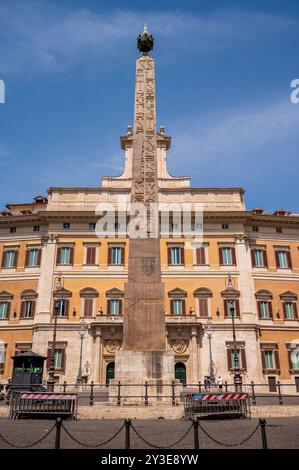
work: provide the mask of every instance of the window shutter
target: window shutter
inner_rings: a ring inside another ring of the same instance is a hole
[[[296,302],[293,302],[293,308],[294,314],[294,318],[298,320],[298,315],[297,306]]]
[[[18,250],[15,251],[14,262],[13,267],[16,268],[18,264],[18,260],[19,252]]]
[[[121,247],[121,265],[124,265],[124,247]]]
[[[68,317],[69,313],[69,301],[70,300],[66,299],[65,304],[65,316]]]
[[[86,264],[89,265],[93,265],[95,264],[96,254],[96,247],[87,247],[86,252]]]
[[[232,254],[232,264],[235,265],[236,265],[236,252],[235,247],[233,247],[231,248]]]
[[[278,350],[276,350],[274,351],[275,363],[275,367],[276,369],[280,369],[279,355]]]
[[[11,302],[8,302],[7,305],[7,319],[9,319],[10,315],[11,306]]]
[[[288,251],[286,252],[287,256],[288,267],[291,269],[292,269],[292,264],[291,255],[290,251]]]
[[[279,259],[278,252],[279,251],[275,250],[275,254],[276,266],[278,269],[280,266]]]
[[[25,267],[28,267],[29,266],[30,250],[28,249],[26,250],[25,263]]]
[[[181,258],[181,264],[184,265],[185,263],[185,258],[184,247],[182,247],[180,248]]]
[[[170,303],[170,314],[173,315],[174,314],[173,301],[171,298]]]
[[[6,251],[3,251],[2,262],[2,268],[4,268],[6,264],[6,254],[7,256]]]
[[[37,265],[40,266],[41,264],[42,249],[38,249],[38,250]]]
[[[203,247],[201,247],[196,249],[196,264],[199,265],[205,265],[205,248]]]
[[[232,368],[232,354],[231,349],[227,349],[227,358],[228,366],[228,370],[231,370]]]
[[[171,265],[172,264],[171,259],[171,247],[168,247],[168,251],[167,249],[168,253],[168,265]]]
[[[268,265],[267,252],[265,248],[262,252],[263,253],[263,257],[264,265],[266,267],[268,267]]]
[[[61,351],[61,368],[63,373],[65,372],[66,360],[66,352],[64,348]]]
[[[270,300],[268,303],[269,312],[269,316],[272,320],[273,318],[272,302]]]
[[[70,249],[70,265],[73,265],[74,257],[74,249],[72,246]]]
[[[256,250],[252,249],[251,250],[251,255],[252,267],[256,267],[254,252]]]
[[[36,305],[36,301],[32,301],[32,310],[31,315],[33,319],[35,315]]]
[[[25,313],[25,301],[22,301],[21,304],[21,313],[20,311],[21,315],[21,318],[23,318]]]
[[[223,265],[223,256],[222,247],[219,247],[219,261],[220,265]]]
[[[111,265],[112,263],[112,247],[108,247],[108,265]]]
[[[120,298],[119,303],[119,315],[122,315],[122,301]]]
[[[266,368],[265,354],[265,350],[261,350],[261,353],[262,367],[264,371]]]
[[[288,357],[289,369],[292,370],[293,370],[293,365],[291,357],[292,351],[293,350],[288,350],[287,353],[288,353]]]
[[[56,264],[58,265],[61,264],[61,247],[58,247],[57,250]]]
[[[258,315],[260,319],[261,317],[261,306],[260,301],[257,301],[257,305]]]
[[[245,348],[241,348],[241,358],[242,368],[246,370],[247,370],[246,357],[246,353]]]
[[[84,316],[92,316],[93,310],[93,299],[87,298],[85,299],[84,300]]]
[[[204,298],[199,298],[199,313],[201,317],[207,317],[208,315],[208,300]]]
[[[185,299],[182,299],[182,314],[185,315],[186,313],[186,308]]]
[[[228,317],[228,308],[227,301],[228,300],[224,299],[224,316],[227,317]]]
[[[286,319],[287,318],[286,309],[286,303],[285,302],[281,303],[283,304],[283,308],[284,318]]]
[[[111,313],[111,301],[109,298],[107,301],[107,315],[110,315]]]
[[[235,300],[236,310],[236,317],[240,317],[240,308],[239,299],[237,299]]]

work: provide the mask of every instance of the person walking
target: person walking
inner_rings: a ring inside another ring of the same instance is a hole
[[[221,376],[218,376],[217,383],[218,388],[219,392],[222,392],[223,384],[223,380]]]

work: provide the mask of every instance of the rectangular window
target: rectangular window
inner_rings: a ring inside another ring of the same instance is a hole
[[[93,298],[85,298],[84,301],[84,316],[89,317],[93,315]]]
[[[258,232],[259,231],[259,227],[257,226],[253,226],[252,229],[253,232]]]
[[[196,264],[199,265],[204,265],[206,264],[205,255],[205,247],[200,247],[196,249]]]
[[[71,264],[71,248],[69,247],[61,247],[60,264],[64,265],[68,265]]]
[[[229,225],[227,224],[222,224],[222,229],[228,229],[229,227]]]
[[[265,301],[260,301],[259,304],[260,318],[267,319],[271,318],[270,317],[270,315],[269,302]]]
[[[63,350],[61,349],[55,349],[54,358],[54,365],[55,369],[62,369],[62,362]]]
[[[34,305],[34,301],[30,300],[22,302],[22,308],[21,317],[24,318],[31,318],[33,317]]]
[[[292,268],[291,258],[290,251],[286,250],[276,250],[275,253],[277,267],[280,268],[284,269],[287,268]]]
[[[8,309],[9,303],[7,302],[0,302],[0,319],[7,319],[8,317]]]
[[[35,225],[34,227],[33,225],[33,231],[36,232],[40,231],[40,226],[39,225]]]
[[[208,317],[208,299],[204,298],[200,298],[198,299],[199,305],[199,313],[200,317]]]
[[[89,223],[89,229],[95,230],[96,226],[96,223]]]
[[[299,370],[299,356],[298,347],[288,351],[290,364],[290,369],[293,370]]]
[[[232,368],[235,368],[235,351],[233,348],[231,351],[231,360]],[[239,368],[242,368],[241,359],[240,349],[237,349],[237,356],[238,364]]]
[[[265,350],[265,368],[268,369],[275,369],[275,364],[273,351],[267,350]]]
[[[254,249],[254,253],[255,265],[257,267],[264,267],[264,261],[263,250],[260,250],[256,249],[255,251]]]
[[[17,263],[17,250],[5,250],[3,254],[3,260],[2,267],[7,268],[15,268]]]
[[[284,311],[285,319],[294,320],[295,318],[295,314],[294,303],[292,302],[284,302]]]
[[[220,264],[223,265],[236,265],[236,261],[235,248],[233,247],[221,247],[219,248]]]
[[[111,315],[120,315],[120,300],[118,299],[109,299],[109,310],[108,314]]]
[[[168,264],[175,265],[182,265],[182,247],[170,247],[170,263]]]
[[[238,299],[234,300],[230,300],[224,299],[224,305],[225,313],[225,317],[231,318],[232,317],[232,313],[234,314],[234,318],[239,318],[240,316],[239,300]]]
[[[172,301],[171,299],[172,309],[172,314],[175,315],[183,315],[183,300],[181,299],[173,299]]]
[[[68,309],[69,301],[66,299],[60,299],[56,301],[55,302],[55,307],[58,306],[57,313],[57,317],[64,317],[68,316]]]
[[[16,233],[16,227],[10,227],[10,233]]]
[[[36,267],[40,265],[40,253],[41,253],[40,249],[35,248],[33,249],[28,249],[26,253],[26,267]]]
[[[69,229],[70,227],[70,223],[63,223],[63,229]]]
[[[86,249],[86,264],[89,265],[95,265],[96,263],[96,247],[94,246],[88,246]]]
[[[124,248],[122,247],[109,247],[109,257],[108,264],[115,265],[123,265],[124,263]]]

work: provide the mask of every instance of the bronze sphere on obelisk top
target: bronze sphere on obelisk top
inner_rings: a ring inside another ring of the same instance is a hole
[[[148,26],[144,25],[144,29],[142,33],[138,35],[137,42],[137,47],[142,54],[143,55],[147,55],[153,48],[154,43],[154,39],[152,35],[148,32],[147,27]]]

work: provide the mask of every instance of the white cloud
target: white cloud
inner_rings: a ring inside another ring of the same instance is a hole
[[[293,136],[298,135],[299,119],[298,106],[289,103],[288,97],[283,101],[279,100],[271,103],[260,103],[249,108],[227,109],[223,112],[207,115],[200,118],[189,116],[187,129],[180,121],[174,128],[175,136],[171,160],[175,162],[176,172],[181,166],[185,168],[187,162],[190,174],[190,167],[196,171],[214,171],[223,167],[236,163],[243,165],[244,159],[250,157],[251,163],[260,158],[261,152],[267,146],[271,148],[284,139],[289,139]]]
[[[216,11],[207,16],[199,16],[179,11],[158,11],[147,13],[128,10],[112,10],[108,13],[96,13],[86,8],[66,8],[62,5],[29,0],[25,2],[16,0],[0,5],[0,69],[2,73],[9,73],[21,70],[25,73],[34,70],[59,70],[70,66],[79,61],[95,61],[100,64],[100,58],[109,56],[113,58],[125,56],[133,45],[132,39],[142,28],[144,22],[148,23],[150,29],[159,39],[162,48],[168,54],[185,48],[204,52],[223,47],[237,40],[252,38],[262,35],[282,32],[299,26],[296,19],[255,12],[227,11]]]

